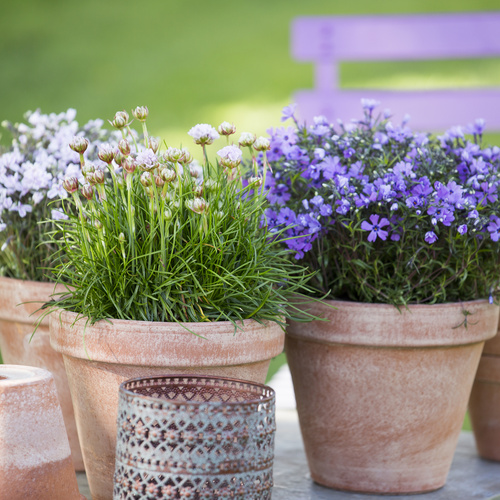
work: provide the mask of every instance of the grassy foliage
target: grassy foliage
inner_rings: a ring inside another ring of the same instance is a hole
[[[131,153],[128,159],[137,167],[132,171],[118,168],[114,161],[108,162],[109,182],[88,184],[81,187],[89,202],[83,203],[78,191],[73,191],[73,198],[66,203],[67,220],[59,222],[64,243],[60,251],[66,260],[55,269],[57,280],[69,284],[69,291],[57,305],[89,317],[92,322],[105,318],[153,321],[197,322],[254,319],[282,322],[285,315],[294,314],[285,311],[285,305],[293,293],[302,289],[307,278],[304,269],[296,266],[288,258],[288,251],[282,249],[261,224],[266,202],[265,197],[255,189],[253,184],[243,186],[239,168],[228,169],[219,164],[204,163],[202,177],[198,178],[198,172],[186,159],[172,160],[181,151],[169,148],[165,154],[148,152],[158,160],[148,171],[140,159],[142,155]],[[91,183],[94,170],[87,164],[82,168]],[[68,185],[72,192],[77,184],[74,178]]]

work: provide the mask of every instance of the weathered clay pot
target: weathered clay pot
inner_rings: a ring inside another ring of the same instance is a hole
[[[34,325],[40,313],[33,314],[46,302],[50,301],[50,295],[55,292],[53,284],[0,277],[0,349],[4,363],[11,364],[18,364],[43,368],[51,372],[54,378],[72,453],[72,457],[75,469],[79,471],[84,470],[83,460],[78,439],[77,431],[68,383],[62,356],[51,348],[50,343],[48,316],[44,319],[33,337]]]
[[[48,371],[40,368],[18,365],[0,365],[0,500],[78,500],[85,497],[80,496],[60,406],[53,377]]]
[[[283,351],[284,333],[278,324],[273,323],[262,325],[253,320],[243,321],[243,329],[236,332],[230,322],[198,323],[183,323],[186,328],[176,323],[171,323],[113,320],[109,322],[101,321],[85,328],[86,318],[76,322],[77,317],[74,313],[64,311],[53,314],[50,320],[51,345],[63,355],[73,400],[78,429],[82,442],[83,455],[93,500],[111,500],[113,495],[113,478],[115,462],[116,436],[116,427],[119,387],[122,382],[132,378],[179,373],[228,377],[264,383],[271,358]]]
[[[469,413],[479,455],[485,459],[500,461],[500,324],[499,333],[485,344],[471,393],[469,404]]]
[[[414,493],[436,490],[445,484],[464,417],[471,388],[485,339],[495,336],[500,309],[483,301],[438,305],[416,305],[400,311],[391,305],[327,301],[307,308],[316,316],[329,318],[329,322],[291,323],[287,329],[286,350],[293,381],[301,430],[312,479],[326,486],[343,490],[377,493]],[[464,309],[469,312],[467,329],[464,326]]]

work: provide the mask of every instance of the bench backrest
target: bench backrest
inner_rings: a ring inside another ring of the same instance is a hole
[[[315,63],[314,93],[319,100],[327,100],[349,98],[350,94],[338,90],[338,64],[342,61],[367,61],[484,58],[500,56],[500,12],[480,12],[418,15],[352,16],[326,17],[307,17],[295,19],[292,26],[291,51],[295,60]],[[466,101],[462,106],[467,108],[464,118],[472,119],[481,117],[477,113],[483,111],[482,99],[477,100],[483,89],[467,89],[459,92]],[[393,91],[378,96],[389,98],[394,94],[398,96],[398,103],[404,104],[404,97],[408,97],[408,106],[418,92]],[[495,105],[499,116],[493,126],[500,128],[500,87],[497,101],[490,103],[490,107]],[[363,90],[364,98],[376,97],[379,91]],[[438,107],[435,113],[447,113],[448,109],[445,98],[442,107]],[[359,116],[359,100],[354,115],[342,119]],[[467,118],[471,112],[476,114],[473,118]],[[429,126],[436,125],[430,117]],[[303,116],[308,110],[301,109]],[[382,107],[386,107],[387,102],[382,102]],[[309,94],[309,105],[312,102]]]

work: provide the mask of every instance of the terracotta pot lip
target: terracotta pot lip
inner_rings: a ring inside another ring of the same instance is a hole
[[[260,323],[253,319],[245,320],[234,325],[230,321],[190,323],[151,322],[128,320],[99,321],[92,325],[85,325],[86,317],[81,315],[80,321],[76,321],[77,313],[61,309],[50,314],[50,341],[53,348],[65,356],[115,364],[123,364],[147,366],[169,366],[181,368],[191,366],[220,366],[246,364],[270,359],[282,352],[285,334],[282,326],[275,322]]]
[[[164,326],[178,326],[184,330],[202,326],[214,326],[233,325],[232,321],[218,321],[196,322],[167,322],[155,321],[133,320],[128,320],[112,318],[108,318],[100,320],[93,324],[89,324],[88,327],[93,328],[99,328],[106,325],[111,325],[115,326],[128,325],[132,323],[137,323],[140,328],[142,327],[147,328],[153,326],[159,327]],[[70,322],[75,325],[89,317],[62,308],[57,310],[53,313],[56,318],[68,318],[66,322],[69,322],[71,317],[75,318]],[[251,323],[255,323],[264,327],[270,324],[279,324],[275,322],[268,320],[260,322],[252,318],[234,321],[237,324],[247,325]]]
[[[371,347],[419,347],[456,346],[482,342],[496,336],[500,309],[497,305],[491,305],[487,299],[437,304],[416,304],[398,308],[390,304],[377,304],[343,301],[326,300],[303,305],[305,310],[329,321],[315,321],[304,326],[289,321],[287,335],[305,340],[327,344],[341,344]],[[470,316],[463,314],[467,311]]]
[[[118,390],[129,398],[138,398],[153,402],[174,406],[189,406],[198,407],[204,405],[211,407],[224,406],[236,406],[267,403],[271,401],[275,396],[275,391],[267,385],[245,380],[228,377],[221,377],[201,375],[192,375],[179,373],[181,374],[170,374],[163,376],[155,376],[139,377],[127,380],[121,383]],[[179,378],[211,380],[221,380],[239,383],[248,386],[261,388],[270,391],[270,395],[257,399],[249,399],[244,401],[226,402],[200,401],[176,401],[139,394],[124,387],[128,384],[146,380],[151,381],[169,379],[174,379]]]
[[[42,382],[44,383],[52,378],[52,376],[50,372],[44,369],[38,367],[12,364],[2,364],[0,367],[0,389],[5,388],[22,385],[23,386],[35,384]]]
[[[445,308],[450,307],[455,307],[459,304],[467,305],[469,304],[474,305],[476,304],[481,305],[482,303],[490,305],[489,303],[489,299],[486,298],[482,299],[476,299],[465,301],[450,302],[429,304],[416,304],[412,303],[405,305],[401,305],[397,306],[389,303],[374,303],[351,301],[347,300],[327,299],[320,301],[330,305],[340,304],[344,307],[357,307],[376,308],[380,309],[385,308],[392,308],[396,309],[400,308],[403,310],[407,308],[414,309],[438,308],[439,307]]]
[[[35,286],[43,286],[47,285],[48,286],[55,287],[58,283],[54,282],[40,281],[30,280],[26,280],[4,276],[0,276],[0,281],[4,281],[4,280],[15,283],[24,284]]]

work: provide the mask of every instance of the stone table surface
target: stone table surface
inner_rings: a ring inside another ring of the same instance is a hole
[[[296,410],[277,410],[277,429],[274,468],[274,477],[273,500],[387,500],[388,496],[342,492],[323,487],[311,481],[304,452]],[[446,485],[435,492],[417,495],[400,495],[393,497],[402,500],[500,500],[500,463],[483,460],[478,457],[472,433],[462,431]],[[88,484],[84,473],[77,473],[81,493],[91,500]]]

